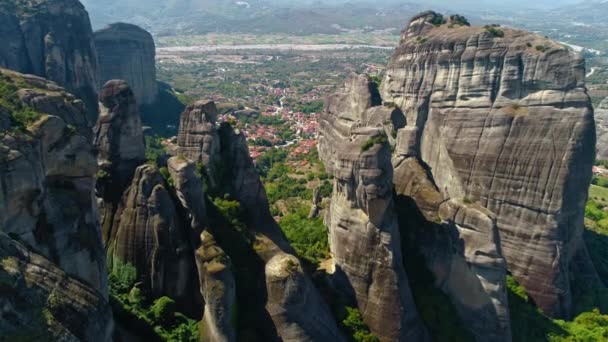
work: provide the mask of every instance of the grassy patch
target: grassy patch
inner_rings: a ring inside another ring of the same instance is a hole
[[[37,121],[41,117],[41,113],[38,112],[27,106],[22,103],[17,94],[19,88],[13,79],[5,75],[0,74],[0,107],[4,108],[11,114],[12,124],[23,131],[29,125]]]

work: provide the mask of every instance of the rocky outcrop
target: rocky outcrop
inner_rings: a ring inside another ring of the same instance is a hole
[[[137,278],[154,298],[166,295],[177,300],[187,300],[194,304],[196,296],[197,280],[189,231],[184,229],[184,220],[165,181],[156,167],[145,164],[136,169],[130,186],[125,192],[113,218],[112,231],[105,241],[111,271],[118,271],[127,264],[134,267],[137,272]]]
[[[97,341],[111,341],[113,331],[112,314],[106,298],[97,290],[85,283],[67,274],[54,263],[40,255],[33,253],[25,246],[17,242],[4,233],[0,232],[0,305],[0,331],[5,341],[26,340]]]
[[[94,198],[95,178],[97,167],[82,103],[55,84],[35,76],[23,75],[0,69],[0,83],[3,91],[0,95],[0,121],[4,129],[0,132],[0,256],[1,317],[0,329],[2,336],[22,333],[23,326],[32,323],[28,318],[40,318],[40,312],[45,313],[44,303],[51,297],[61,297],[52,304],[46,321],[36,321],[37,327],[47,327],[68,340],[87,337],[93,341],[110,341],[113,324],[108,304],[106,262],[101,241],[97,206]],[[80,323],[70,322],[68,319],[81,316],[88,318],[75,320]]]
[[[94,33],[94,39],[99,61],[101,83],[114,79],[121,79],[127,81],[131,86],[138,104],[141,105],[152,104],[157,96],[158,90],[156,78],[155,55],[155,45],[152,35],[138,26],[124,23],[115,23]]]
[[[213,236],[208,232],[204,232],[201,236],[201,245],[196,252],[196,261],[199,277],[201,294],[205,303],[205,311],[203,317],[201,333],[203,340],[223,342],[236,341],[236,329],[234,319],[236,314],[236,286],[231,263],[228,257],[225,253],[218,245]]]
[[[506,262],[502,255],[495,214],[478,205],[464,203],[458,200],[451,200],[441,205],[439,212],[441,219],[448,224],[447,229],[452,235],[450,241],[452,254],[444,260],[436,259],[432,268],[436,277],[436,284],[449,295],[456,307],[465,326],[471,331],[478,341],[511,341],[511,328],[506,283]]]
[[[237,219],[243,226],[235,227],[221,219],[210,222],[209,231],[217,238],[218,244],[231,259],[235,267],[235,276],[248,283],[237,288],[237,295],[240,299],[239,306],[247,306],[247,324],[255,323],[247,331],[263,340],[302,338],[304,340],[343,340],[341,333],[327,306],[305,272],[292,279],[275,279],[275,273],[268,274],[268,265],[279,256],[297,260],[292,249],[278,225],[271,215],[265,191],[249,152],[245,136],[226,123],[216,124],[217,110],[214,103],[199,101],[187,108],[182,115],[177,143],[176,156],[170,160],[184,158],[197,163],[207,183],[210,196],[228,197],[238,202],[240,214]],[[277,289],[276,282],[289,285],[296,293],[306,295],[295,302],[295,293]],[[314,326],[318,323],[307,314],[325,319],[323,326]],[[215,306],[225,311],[224,305]],[[213,212],[218,210],[213,206],[209,210]],[[230,338],[220,333],[222,339]]]
[[[1,40],[5,43],[0,48],[0,66],[21,72],[41,76],[57,83],[83,100],[87,107],[88,118],[92,123],[97,114],[97,91],[99,74],[92,30],[88,15],[82,4],[77,0],[62,0],[58,1],[40,0],[18,0],[0,5],[0,17],[3,23],[0,33]]]
[[[429,339],[427,333],[419,317],[411,295],[402,260],[400,234],[394,209],[391,152],[384,125],[397,126],[404,123],[403,115],[392,117],[393,110],[382,106],[376,86],[364,76],[353,75],[347,81],[344,88],[328,98],[320,123],[319,154],[329,173],[335,176],[334,193],[325,219],[329,230],[330,246],[335,265],[335,281],[337,289],[355,300],[367,325],[382,341],[411,340],[421,341]],[[370,115],[380,112],[385,115]]]
[[[181,115],[179,129],[177,144],[179,147],[179,154],[187,159],[204,165],[207,178],[213,187],[217,187],[219,182],[215,177],[216,174],[221,174],[224,170],[217,170],[219,161],[220,145],[216,126],[217,114],[217,110],[214,102],[198,101],[186,107]]]
[[[595,133],[592,107],[584,85],[584,59],[562,46],[541,36],[514,29],[498,27],[470,27],[453,23],[443,24],[440,16],[431,11],[414,18],[408,28],[402,32],[400,44],[390,61],[381,88],[382,99],[397,105],[406,114],[408,127],[416,127],[416,140],[406,139],[409,153],[420,157],[444,199],[468,199],[495,214],[503,254],[507,261],[509,270],[545,312],[554,316],[566,317],[570,316],[571,296],[569,281],[570,261],[581,246],[581,239],[586,192],[582,191],[589,184],[594,153]]]
[[[98,152],[98,162],[101,172],[98,178],[97,192],[100,197],[100,206],[103,238],[111,273],[119,273],[126,269],[134,269],[137,279],[148,293],[155,297],[166,295],[176,300],[190,311],[200,305],[194,259],[194,246],[193,234],[187,212],[181,204],[172,188],[173,180],[168,171],[163,178],[158,167],[145,164],[145,149],[141,122],[133,92],[125,81],[114,80],[107,82],[100,92],[100,115],[94,129],[95,142]],[[187,182],[180,177],[181,172],[175,172],[180,188]],[[204,200],[200,198],[194,203],[200,203]]]
[[[201,175],[197,174],[198,171],[195,164],[179,156],[170,158],[167,163],[168,171],[172,180],[176,195],[181,205],[186,211],[187,218],[189,218],[191,230],[193,234],[200,234],[207,224],[207,216],[205,200],[204,187]]]
[[[100,168],[111,174],[111,178],[123,183],[131,177],[135,168],[145,161],[145,147],[141,120],[134,95],[130,87],[124,80],[113,80],[107,82],[102,88],[99,96],[100,108],[100,115],[94,128],[94,142],[98,152],[98,161]]]
[[[336,328],[334,320],[325,306],[322,299],[309,278],[304,273],[299,260],[293,255],[281,253],[273,257],[266,265],[265,269],[268,298],[267,309],[275,324],[277,330],[281,332],[281,338],[286,341],[345,341],[342,335]],[[319,308],[319,303],[324,306]]]
[[[597,141],[596,148],[597,152],[596,155],[596,159],[601,160],[608,160],[608,98],[603,100],[595,110],[595,117],[597,137]]]

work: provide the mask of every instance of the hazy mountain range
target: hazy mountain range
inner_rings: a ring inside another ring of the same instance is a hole
[[[379,30],[392,28],[396,30],[404,26],[410,16],[424,10],[430,9],[451,13],[457,12],[468,16],[470,20],[481,22],[492,20],[513,24],[530,21],[529,19],[566,16],[581,20],[588,16],[590,20],[596,19],[603,21],[607,10],[597,8],[608,7],[603,1],[559,0],[540,0],[532,2],[524,0],[512,0],[500,3],[489,0],[434,0],[430,1],[412,0],[406,2],[395,0],[300,0],[296,1],[270,0],[82,0],[90,14],[94,28],[99,28],[113,22],[122,21],[137,24],[157,35],[196,34],[211,32],[242,32],[265,33],[279,32],[295,34],[332,33],[355,29]]]

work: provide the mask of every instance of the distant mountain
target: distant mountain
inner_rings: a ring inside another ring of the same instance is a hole
[[[406,3],[379,5],[371,2],[321,1],[316,0],[291,3],[275,0],[232,0],[228,1],[212,0],[173,0],[169,1],[149,0],[82,0],[90,14],[93,26],[97,29],[114,22],[121,21],[136,24],[157,35],[188,34],[198,34],[210,32],[244,32],[267,33],[278,32],[296,34],[327,33],[336,33],[351,29],[365,29],[370,30],[402,27],[409,17],[427,7],[420,4]]]

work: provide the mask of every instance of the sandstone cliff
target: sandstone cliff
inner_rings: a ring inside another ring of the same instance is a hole
[[[0,37],[4,43],[0,48],[0,67],[4,67],[25,73],[34,74],[55,82],[82,99],[86,103],[89,120],[93,120],[97,115],[97,101],[96,96],[99,74],[92,30],[88,15],[82,4],[77,0],[62,0],[58,1],[40,0],[18,0],[0,4],[0,18],[3,24],[0,30]]]
[[[400,245],[401,239],[393,202],[391,151],[383,124],[391,125],[391,130],[404,123],[401,111],[392,116],[393,109],[382,106],[377,87],[364,76],[352,76],[346,83],[344,88],[328,98],[320,123],[319,154],[328,171],[335,176],[334,190],[326,220],[329,231],[330,246],[335,265],[334,276],[337,288],[355,300],[368,326],[382,341],[427,340],[428,336],[414,304],[403,264]]]
[[[94,40],[99,60],[100,78],[102,83],[114,79],[121,79],[127,81],[132,89],[139,105],[153,104],[158,92],[155,62],[155,43],[150,33],[135,25],[123,23],[115,23],[94,33]]]
[[[54,83],[35,76],[23,75],[0,69],[0,225],[0,282],[3,317],[14,316],[14,320],[2,320],[0,327],[3,336],[19,336],[25,325],[34,324],[32,331],[70,340],[85,339],[93,341],[110,341],[113,325],[108,303],[108,290],[105,257],[101,243],[98,213],[94,197],[96,162],[85,112],[81,102]]]
[[[595,140],[593,113],[584,83],[584,62],[582,58],[559,44],[537,35],[517,30],[498,27],[470,27],[452,22],[442,24],[441,16],[432,11],[416,16],[402,34],[400,44],[390,61],[381,89],[383,101],[395,103],[406,114],[408,127],[415,127],[416,135],[410,152],[427,165],[432,179],[444,200],[457,199],[474,202],[495,214],[501,248],[509,270],[544,311],[552,315],[566,317],[570,316],[571,296],[569,277],[571,259],[585,246],[581,242],[586,191],[590,180]]]
[[[225,222],[226,217],[220,218],[214,205],[209,207],[209,229],[217,241],[218,247],[223,249],[232,261],[235,271],[238,306],[248,308],[241,317],[244,333],[263,340],[297,340],[310,341],[325,340],[342,341],[343,337],[328,308],[307,274],[300,269],[284,270],[284,263],[276,260],[288,260],[299,265],[293,250],[271,215],[266,194],[249,153],[245,137],[226,123],[219,124],[215,121],[217,110],[213,102],[200,101],[190,106],[182,113],[177,141],[177,154],[200,164],[211,197],[217,196],[234,199],[239,205],[240,216],[229,218],[240,221],[241,227],[235,227],[233,222]],[[204,251],[198,250],[199,270],[204,268]],[[224,289],[216,300],[221,303],[231,296]],[[229,335],[215,332],[216,337],[229,340]],[[212,284],[217,281],[211,272],[208,282]],[[225,304],[217,316],[222,312],[226,310]]]
[[[191,228],[180,202],[176,199],[171,184],[172,180],[163,178],[158,167],[145,164],[145,149],[142,130],[142,126],[133,92],[128,84],[124,81],[113,80],[106,83],[99,95],[101,112],[94,130],[95,144],[98,151],[98,164],[103,173],[98,180],[97,188],[100,201],[103,239],[105,244],[110,272],[119,272],[126,267],[133,267],[137,273],[137,278],[142,284],[145,290],[155,298],[166,295],[178,301],[190,310],[196,310],[198,294],[198,279],[196,275],[194,257],[194,243],[191,239]]]

